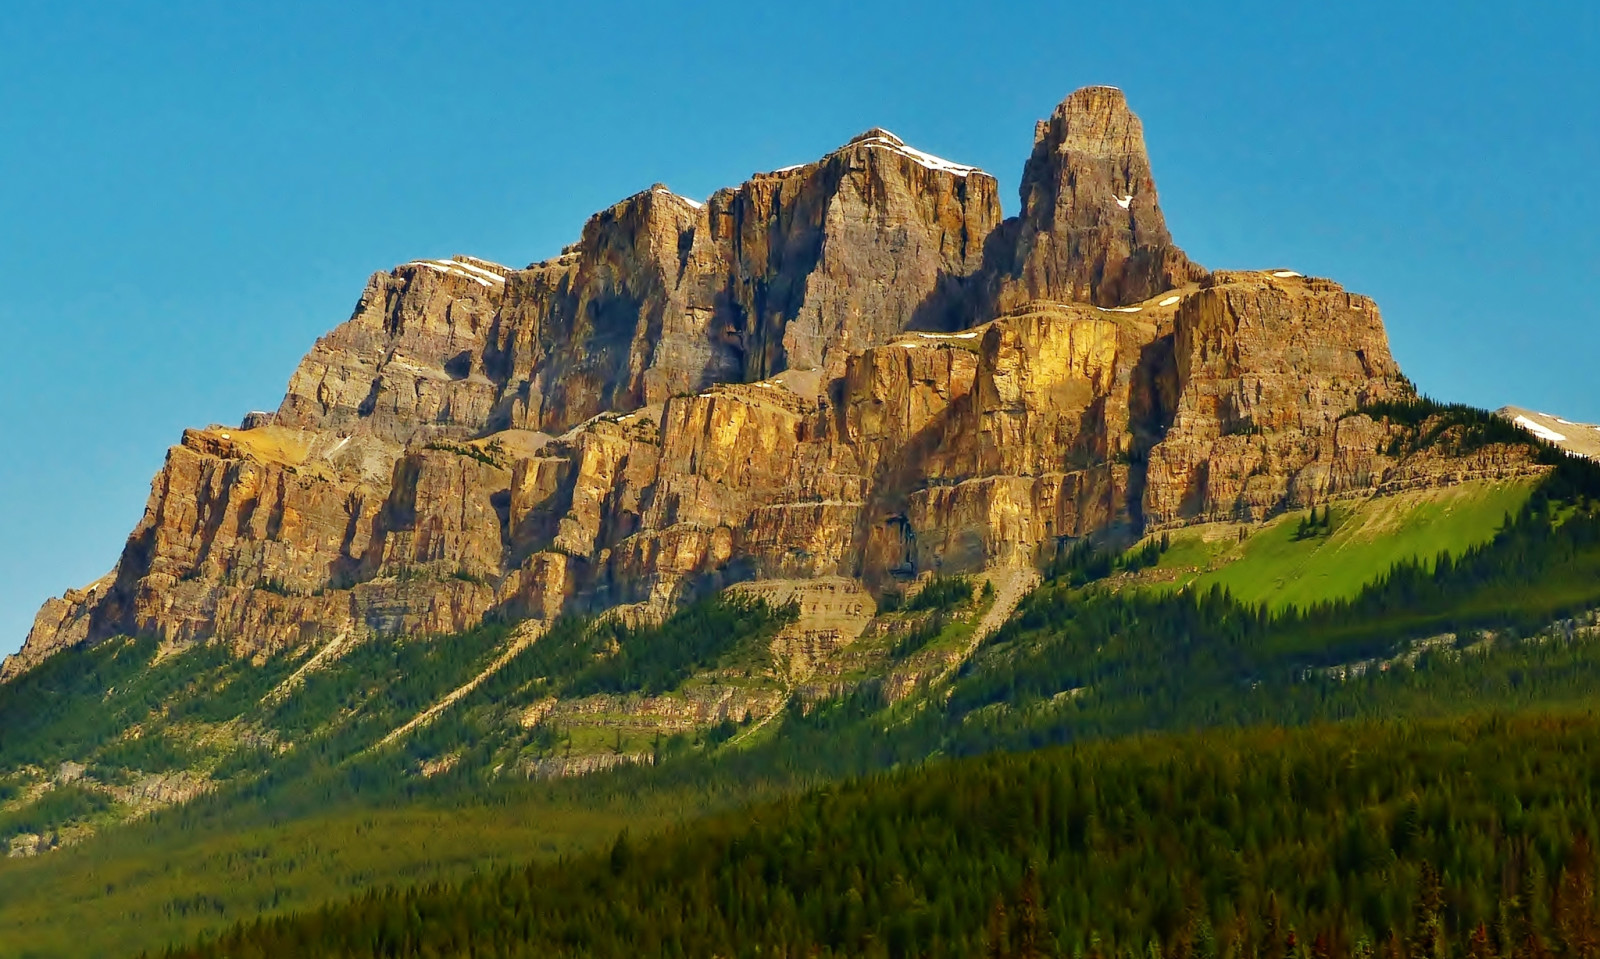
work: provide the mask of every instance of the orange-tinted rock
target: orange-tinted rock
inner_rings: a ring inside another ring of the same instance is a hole
[[[1039,128],[1019,217],[1000,225],[993,177],[919,152],[877,129],[810,165],[760,175],[699,205],[656,186],[590,218],[580,241],[559,257],[517,271],[469,258],[411,263],[371,279],[352,318],[318,343],[301,363],[277,413],[242,430],[190,430],[171,452],[112,577],[47,603],[6,678],[60,649],[123,632],[152,633],[173,645],[215,638],[257,652],[378,632],[442,633],[469,628],[491,611],[539,618],[631,606],[630,615],[659,614],[681,599],[745,581],[829,581],[856,601],[895,578],[1038,564],[1082,536],[1127,540],[1153,527],[1219,519],[1250,519],[1331,496],[1519,472],[1527,459],[1498,446],[1463,457],[1388,457],[1389,430],[1356,411],[1363,402],[1410,395],[1371,300],[1290,272],[1204,274],[1172,244],[1157,204],[1139,123],[1116,90],[1095,87],[1072,95]],[[795,663],[811,662],[833,637],[788,637]]]

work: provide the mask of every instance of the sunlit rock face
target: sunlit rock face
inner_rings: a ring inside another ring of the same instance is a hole
[[[828,581],[872,594],[890,582],[926,574],[1037,565],[1079,537],[1130,538],[1156,527],[1220,519],[1249,520],[1335,494],[1524,469],[1516,455],[1485,452],[1475,464],[1423,469],[1389,459],[1386,429],[1354,411],[1362,402],[1409,395],[1371,300],[1289,271],[1206,273],[1174,246],[1159,209],[1140,124],[1118,90],[1079,90],[1039,124],[1017,217],[1001,222],[995,178],[872,129],[814,163],[759,174],[700,203],[656,185],[595,215],[561,256],[517,270],[469,257],[414,261],[370,278],[350,319],[318,342],[301,362],[276,413],[252,415],[243,429],[190,430],[171,451],[112,575],[45,604],[22,652],[4,667],[10,677],[60,649],[121,633],[153,634],[172,646],[217,639],[249,654],[376,633],[447,634],[495,614],[545,618],[624,606],[655,616],[686,598],[740,582]]]

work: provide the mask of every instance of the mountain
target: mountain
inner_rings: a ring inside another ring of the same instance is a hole
[[[875,128],[814,163],[760,175],[698,203],[655,185],[594,216],[561,256],[517,271],[468,257],[416,261],[371,277],[350,320],[319,341],[294,373],[279,409],[234,428],[191,429],[171,451],[113,574],[46,604],[5,677],[13,677],[58,650],[123,634],[156,636],[168,649],[216,639],[250,656],[306,647],[342,648],[368,634],[458,632],[490,616],[541,620],[620,607],[657,620],[683,601],[738,582],[780,581],[799,596],[849,594],[870,605],[891,585],[926,575],[1034,568],[1079,537],[1135,539],[1151,530],[1224,519],[1252,521],[1325,499],[1432,482],[1436,465],[1385,456],[1390,436],[1358,407],[1414,395],[1392,359],[1376,305],[1331,283],[1285,270],[1204,272],[1171,243],[1158,203],[1139,123],[1118,90],[1091,87],[1069,96],[1037,130],[1016,218],[1000,221],[995,179],[979,170],[930,156]],[[1517,475],[1527,464],[1488,461],[1467,467],[1473,476]]]
[[[1497,416],[1510,421],[1530,434],[1572,455],[1593,459],[1600,458],[1600,426],[1573,422],[1560,417],[1508,405],[1495,411]]]
[[[1148,731],[1447,715],[1579,705],[1600,691],[1600,471],[1505,417],[1421,397],[1397,367],[1373,301],[1292,269],[1204,270],[1176,247],[1162,216],[1139,121],[1116,89],[1076,91],[1037,126],[1016,216],[1002,219],[995,178],[873,128],[815,162],[760,174],[698,202],[655,185],[592,217],[562,255],[518,270],[468,256],[414,261],[371,277],[349,320],[314,344],[275,410],[185,433],[154,480],[147,509],[108,576],[44,604],[23,648],[0,671],[0,929],[0,957],[164,947],[260,914],[308,909],[387,881],[455,880],[482,868],[609,847],[616,837],[894,767]]]

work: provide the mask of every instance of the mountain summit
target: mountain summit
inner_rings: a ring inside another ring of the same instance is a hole
[[[770,597],[802,599],[793,669],[856,638],[886,589],[936,573],[983,573],[1019,584],[1063,547],[1086,537],[1128,542],[1150,530],[1221,519],[1253,523],[1287,507],[1437,479],[1437,463],[1395,452],[1388,429],[1359,411],[1367,403],[1410,398],[1372,300],[1288,270],[1206,273],[1173,244],[1161,213],[1139,122],[1118,90],[1094,86],[1070,95],[1037,129],[1017,217],[1001,222],[995,178],[873,128],[815,162],[759,174],[700,203],[657,184],[594,215],[561,255],[517,270],[467,256],[417,260],[371,276],[350,319],[317,342],[294,373],[277,412],[253,415],[238,429],[187,430],[155,479],[145,513],[108,577],[44,605],[22,651],[3,668],[11,678],[61,649],[121,634],[155,637],[168,648],[219,640],[241,654],[320,649],[330,656],[371,634],[456,632],[493,617],[548,623],[567,611],[659,619],[683,601],[736,584]],[[1452,478],[1517,471],[1516,460],[1453,465]]]
[[[1037,298],[1084,301],[1108,308],[1132,304],[1202,278],[1205,271],[1174,246],[1160,209],[1140,121],[1129,108],[1122,91],[1109,87],[1089,87],[1072,94],[1036,127],[1034,148],[1024,170],[1021,188],[1022,213],[1014,225],[1014,248],[1003,252],[1010,274],[1003,297],[1008,303]]]

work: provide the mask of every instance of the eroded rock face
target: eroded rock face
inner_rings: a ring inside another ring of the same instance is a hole
[[[1369,298],[1345,292],[1334,283],[1278,271],[1284,275],[1218,273],[1180,304],[1175,317],[1173,345],[1177,399],[1166,435],[1151,449],[1143,505],[1148,521],[1161,525],[1201,519],[1259,519],[1288,502],[1299,505],[1373,484],[1389,464],[1376,460],[1379,436],[1368,418],[1342,419],[1361,403],[1412,395],[1390,353],[1377,307]]]
[[[998,307],[1002,312],[1022,302],[1040,299],[1083,301],[1108,308],[1135,303],[1201,278],[1205,270],[1190,261],[1173,242],[1161,213],[1139,119],[1129,108],[1122,91],[1108,87],[1089,87],[1073,93],[1036,127],[1034,148],[1025,168],[1021,187],[1022,213],[997,240],[994,261],[999,271]]]
[[[299,364],[273,422],[285,427],[347,433],[358,430],[397,444],[449,436],[469,436],[481,431],[499,397],[500,387],[488,376],[486,347],[506,287],[507,268],[467,256],[448,260],[419,260],[370,277],[350,320],[319,341]]]
[[[275,422],[290,427],[348,431],[359,425],[393,442],[414,443],[512,428],[560,432],[605,411],[627,411],[719,383],[759,379],[793,368],[838,375],[850,354],[889,339],[910,326],[954,323],[947,294],[980,267],[984,241],[1001,219],[996,180],[985,172],[920,153],[885,131],[873,129],[815,163],[756,176],[738,188],[721,190],[704,203],[681,197],[658,184],[590,218],[579,240],[559,256],[518,271],[468,257],[417,262],[372,277],[351,320],[318,343],[296,372]]]
[[[1072,95],[1039,128],[1018,218],[1000,224],[993,177],[917,151],[880,129],[867,132],[816,163],[763,174],[698,204],[656,186],[596,215],[563,255],[518,271],[470,258],[414,262],[371,278],[351,319],[315,345],[295,373],[279,410],[238,430],[190,430],[171,452],[113,575],[46,604],[7,678],[60,649],[120,633],[150,633],[173,645],[218,638],[249,654],[379,632],[444,633],[471,627],[491,611],[538,618],[627,607],[630,615],[658,615],[686,597],[743,582],[813,583],[848,607],[850,630],[884,584],[925,573],[1032,567],[1082,536],[1132,537],[1154,527],[1224,518],[1248,519],[1334,495],[1517,472],[1528,464],[1507,450],[1481,450],[1471,462],[1390,459],[1387,429],[1353,410],[1366,401],[1409,395],[1371,300],[1290,272],[1204,274],[1172,244],[1158,206],[1139,124],[1118,92],[1096,87]],[[850,631],[835,624],[784,637],[784,657],[797,671]]]

